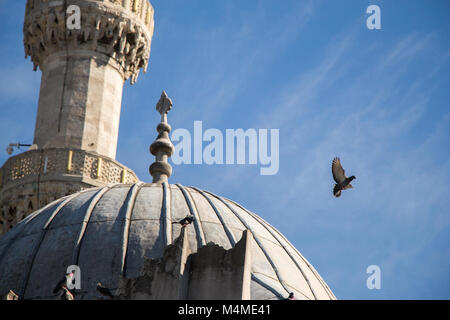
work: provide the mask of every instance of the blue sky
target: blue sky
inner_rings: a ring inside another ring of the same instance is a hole
[[[192,130],[194,120],[203,120],[203,129],[216,128],[224,132],[228,128],[280,128],[280,169],[277,175],[261,176],[257,165],[175,165],[169,182],[196,186],[234,200],[256,213],[281,231],[315,267],[339,299],[450,299],[450,108],[449,104],[450,24],[450,2],[446,0],[420,1],[382,1],[372,0],[314,1],[154,0],[155,28],[148,72],[140,75],[136,85],[124,87],[117,160],[134,170],[143,181],[151,181],[147,170],[153,159],[147,149],[156,136],[155,128],[160,119],[154,107],[164,88],[175,103],[168,119],[172,127]],[[31,62],[23,59],[22,28],[25,1],[0,0],[0,146],[0,164],[8,158],[4,150],[10,142],[32,142],[41,72],[33,72]],[[337,200],[332,195],[331,159],[339,155],[347,173],[355,175],[354,187]],[[366,9],[371,3],[381,7],[381,30],[368,30]],[[368,290],[366,268],[374,264],[381,267],[381,290]]]

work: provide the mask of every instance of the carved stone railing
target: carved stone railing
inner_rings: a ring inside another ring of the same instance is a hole
[[[23,30],[24,36],[25,57],[30,56],[36,70],[38,66],[42,69],[46,58],[50,55],[60,51],[85,50],[96,51],[116,60],[118,65],[125,80],[131,78],[131,85],[135,82],[142,67],[146,73],[150,52],[151,44],[154,28],[154,9],[148,0],[74,0],[70,1],[28,0],[26,10]],[[76,5],[80,11],[80,27],[72,29],[67,28],[66,21],[68,17],[67,10],[70,5]]]
[[[132,184],[139,180],[135,173],[114,160],[89,151],[58,148],[46,149],[31,150],[15,156],[8,159],[0,170],[0,236],[32,212],[61,197],[89,188],[103,186],[114,183]]]
[[[51,180],[58,178],[61,180],[82,180],[95,186],[113,183],[134,183],[139,180],[133,171],[114,160],[94,153],[83,150],[75,150],[54,148],[28,151],[13,157],[9,158],[1,169],[0,180],[0,188],[3,190],[18,183],[22,183],[26,180],[30,179],[34,180],[39,175],[40,181]]]

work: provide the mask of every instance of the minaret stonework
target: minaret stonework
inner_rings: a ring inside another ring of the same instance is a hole
[[[115,183],[134,183],[139,180],[132,170],[115,161],[120,118],[123,84],[129,79],[131,84],[135,83],[141,70],[147,71],[154,25],[153,8],[148,0],[27,0],[23,29],[25,57],[30,57],[34,70],[40,69],[42,73],[33,145],[30,150],[9,158],[0,169],[0,236],[29,214],[56,199],[87,188]]]
[[[131,84],[135,83],[141,69],[147,69],[154,23],[153,18],[153,9],[148,1],[140,0],[129,1],[109,0],[79,0],[67,1],[28,0],[24,26],[24,37],[25,55],[30,57],[36,69],[42,69],[42,75],[34,139],[34,143],[40,148],[73,148],[91,151],[114,159],[116,154],[123,84],[125,80],[130,79]],[[76,25],[77,18],[80,23]]]

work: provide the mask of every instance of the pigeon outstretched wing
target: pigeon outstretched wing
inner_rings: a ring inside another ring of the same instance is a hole
[[[332,171],[333,177],[337,184],[338,183],[342,183],[344,182],[346,178],[345,174],[345,170],[343,169],[339,158],[337,157],[335,157],[332,162]]]

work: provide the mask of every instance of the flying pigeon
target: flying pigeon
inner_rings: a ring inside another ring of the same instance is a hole
[[[336,183],[333,190],[333,193],[335,197],[339,197],[341,194],[342,190],[346,190],[347,189],[352,188],[351,181],[357,177],[353,176],[347,177],[345,175],[345,170],[342,168],[339,157],[335,157],[332,162],[332,171],[333,177]]]
[[[111,298],[115,297],[114,296],[109,289],[105,287],[104,287],[99,281],[96,288],[98,292],[104,296],[106,296]]]
[[[66,288],[67,290],[67,283],[73,283],[74,279],[74,274],[75,273],[71,272],[67,274],[58,282],[53,291],[54,294],[58,293],[60,290]]]
[[[190,215],[187,216],[178,222],[174,222],[172,223],[177,223],[181,224],[184,227],[189,224],[191,224],[194,220],[194,216]]]

